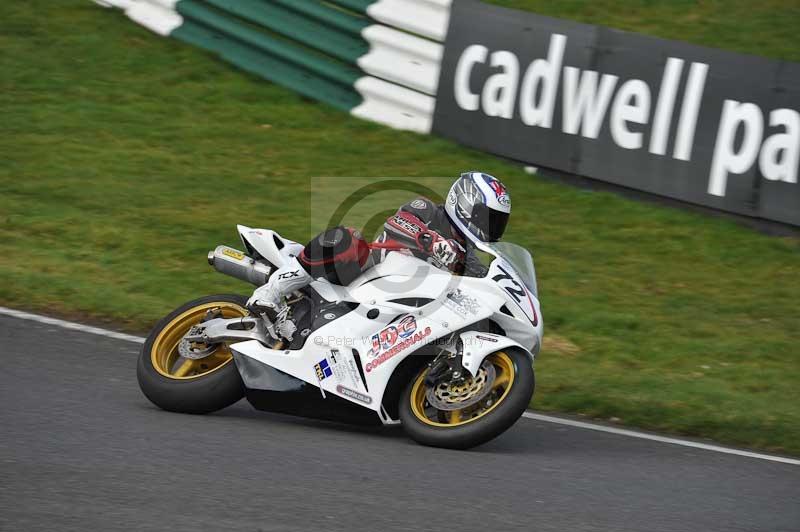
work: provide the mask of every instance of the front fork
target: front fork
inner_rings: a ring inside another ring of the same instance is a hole
[[[463,344],[458,337],[451,335],[447,342],[439,348],[439,353],[429,365],[429,370],[425,380],[426,386],[431,387],[442,380],[453,381],[458,381],[464,378],[468,373],[462,365]]]

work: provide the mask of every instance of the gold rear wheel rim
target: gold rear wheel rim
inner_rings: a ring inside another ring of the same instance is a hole
[[[484,417],[506,400],[513,385],[516,370],[513,360],[503,350],[490,354],[486,359],[495,367],[496,377],[491,385],[492,389],[489,396],[496,397],[490,406],[478,410],[467,408],[459,410],[445,411],[436,409],[429,404],[426,397],[425,379],[430,369],[421,372],[413,383],[410,398],[412,412],[419,421],[432,426],[450,428],[466,425]]]
[[[182,380],[190,380],[200,378],[219,370],[233,360],[228,343],[221,343],[211,355],[198,360],[192,360],[181,357],[178,351],[178,346],[181,340],[191,327],[200,323],[210,309],[219,309],[223,318],[230,318],[243,317],[247,315],[247,310],[235,303],[221,301],[203,304],[192,308],[175,317],[160,331],[151,348],[151,362],[156,371],[163,376],[171,379]]]

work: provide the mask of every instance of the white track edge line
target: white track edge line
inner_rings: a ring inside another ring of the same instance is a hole
[[[143,344],[145,340],[145,338],[100,328],[59,319],[16,310],[0,306],[0,315],[5,315],[20,319],[37,322],[96,335],[109,337],[120,340]]]
[[[795,465],[800,465],[800,460],[778,456],[769,455],[686,440],[601,425],[564,418],[539,414],[531,412],[524,412],[523,417],[539,421],[557,424],[629,437],[722,453]],[[20,319],[27,320],[92,334],[140,344],[144,344],[145,338],[59,319],[12,309],[0,306],[0,314]]]
[[[528,412],[524,412],[523,417],[540,421],[564,425],[629,437],[654,441],[662,443],[672,444],[716,452],[795,465],[800,465],[800,460],[784,457],[764,454],[687,440],[652,434],[625,429],[612,427],[552,416],[545,415]]]

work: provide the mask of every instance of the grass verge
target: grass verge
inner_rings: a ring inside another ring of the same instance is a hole
[[[401,133],[357,120],[234,70],[198,50],[152,35],[115,12],[107,12],[83,0],[33,1],[1,5],[0,72],[0,305],[107,320],[127,330],[141,331],[181,302],[208,293],[248,290],[245,285],[211,272],[203,257],[216,243],[236,244],[235,223],[273,228],[298,241],[310,237],[309,177],[324,175],[442,176],[477,167],[502,177],[513,193],[515,209],[508,236],[536,253],[546,330],[545,348],[538,363],[537,409],[578,413],[657,430],[800,454],[800,383],[798,301],[800,297],[800,242],[796,239],[766,237],[722,219],[627,200],[611,194],[580,190],[528,176],[512,165],[436,138]]]
[[[585,23],[594,24],[712,47],[792,61],[800,61],[800,4],[795,0],[764,0],[757,2],[750,0],[505,0],[483,0],[505,7],[532,11],[543,15],[574,20]]]

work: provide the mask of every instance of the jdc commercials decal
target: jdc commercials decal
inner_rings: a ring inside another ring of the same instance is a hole
[[[433,130],[465,144],[539,166],[554,168],[713,207],[800,225],[800,187],[797,182],[800,163],[800,64],[781,62],[571,22],[466,1],[454,2],[445,49]]]
[[[372,348],[370,352],[371,359],[365,366],[366,371],[370,372],[384,362],[388,360],[407,348],[422,341],[432,333],[431,328],[427,327],[423,330],[418,330],[416,319],[411,314],[401,319],[395,324],[386,327],[372,337]]]

